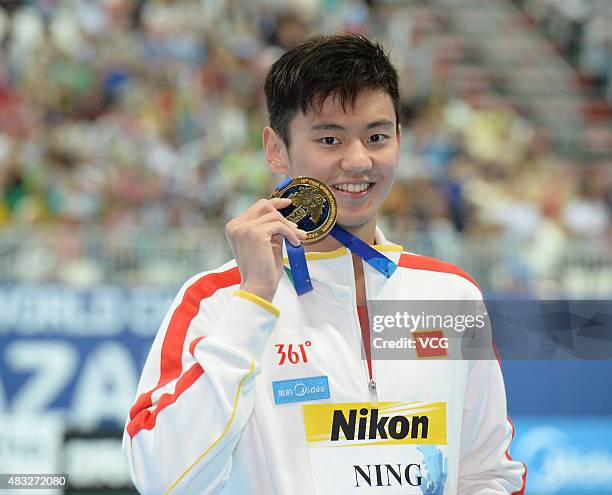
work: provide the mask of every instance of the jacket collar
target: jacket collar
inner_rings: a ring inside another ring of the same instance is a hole
[[[379,251],[387,253],[396,252],[401,253],[403,246],[398,244],[393,243],[387,240],[384,234],[378,226],[375,227],[375,245],[370,245]],[[305,253],[307,260],[316,260],[337,258],[349,254],[349,251],[346,247],[342,246],[341,247],[331,251],[320,252],[314,251]],[[288,265],[287,253],[284,241],[282,244],[284,264]],[[399,260],[399,255],[397,257]]]
[[[324,252],[307,252],[306,257],[310,276],[316,288],[317,283],[335,287],[342,286],[354,287],[355,283],[352,258],[350,250],[343,246],[335,250]],[[368,264],[364,262],[364,273],[368,298],[377,299],[388,279]],[[374,248],[382,253],[396,263],[398,263],[403,247],[388,241],[382,231],[376,226]],[[285,247],[283,242],[284,264],[289,265]]]

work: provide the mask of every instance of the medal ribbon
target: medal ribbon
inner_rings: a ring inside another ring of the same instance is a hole
[[[397,268],[397,264],[387,257],[354,235],[337,224],[331,229],[330,234],[353,253],[360,257],[387,278],[393,274]]]
[[[397,268],[397,264],[387,257],[360,239],[337,224],[335,224],[330,232],[332,236],[353,253],[360,257],[387,278],[391,276]],[[294,246],[285,238],[285,244],[292,274],[294,286],[298,295],[301,295],[314,289],[313,288],[308,269],[303,245]],[[275,187],[279,190],[282,189],[288,185],[292,180],[289,176]]]
[[[313,290],[313,289],[307,265],[304,248],[302,244],[298,246],[294,246],[285,238],[284,240],[291,271],[291,276],[294,287],[298,295],[303,295],[303,294]],[[291,183],[292,179],[291,177],[286,177],[283,181],[276,185],[275,189],[281,190]]]
[[[313,288],[309,274],[303,245],[294,246],[285,238],[285,244],[289,261],[295,289],[298,295],[300,295],[313,290]]]

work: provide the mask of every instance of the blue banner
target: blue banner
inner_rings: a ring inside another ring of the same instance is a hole
[[[34,286],[5,286],[0,287],[0,413],[17,414],[36,414],[56,411],[64,413],[67,425],[83,428],[122,428],[129,408],[133,400],[140,374],[155,335],[171,303],[175,290],[149,288],[129,288],[114,286],[99,287],[93,290],[80,290],[58,285]]]
[[[513,418],[516,434],[511,451],[512,457],[520,460],[528,466],[527,493],[534,495],[554,494],[559,495],[599,495],[612,493],[612,416],[568,416],[564,417],[544,416],[522,416]]]

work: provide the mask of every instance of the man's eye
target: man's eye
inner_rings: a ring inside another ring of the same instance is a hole
[[[378,143],[382,142],[389,137],[383,134],[374,134],[376,135],[372,135],[368,140],[368,142]]]
[[[332,145],[337,144],[340,142],[334,137],[329,136],[320,139],[321,142],[327,145]]]

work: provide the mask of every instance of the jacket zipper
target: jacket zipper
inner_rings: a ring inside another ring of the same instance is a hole
[[[361,343],[362,354],[366,357],[366,361],[362,360],[366,377],[367,386],[370,394],[370,398],[372,402],[378,402],[377,385],[373,375],[374,375],[373,362],[372,364],[371,355],[367,355],[363,335],[363,330],[361,325],[361,321],[359,317],[358,307],[356,293],[356,280],[354,276],[354,269],[352,255],[351,257],[351,262],[353,271],[354,289],[354,313],[359,331],[359,340]],[[364,291],[367,299],[367,292],[365,274],[365,269],[364,271]],[[369,327],[369,319],[365,322]]]
[[[371,396],[372,402],[378,402],[378,398],[376,384],[375,380],[372,378],[369,383],[369,388]]]
[[[376,382],[373,376],[373,363],[371,359],[371,353],[369,356],[366,350],[366,343],[364,339],[364,334],[361,322],[364,321],[364,325],[369,325],[369,320],[367,317],[367,306],[365,315],[360,315],[357,307],[357,312],[358,320],[360,331],[360,336],[362,351],[363,355],[366,357],[365,368],[366,378],[371,399],[374,403],[378,401]]]

